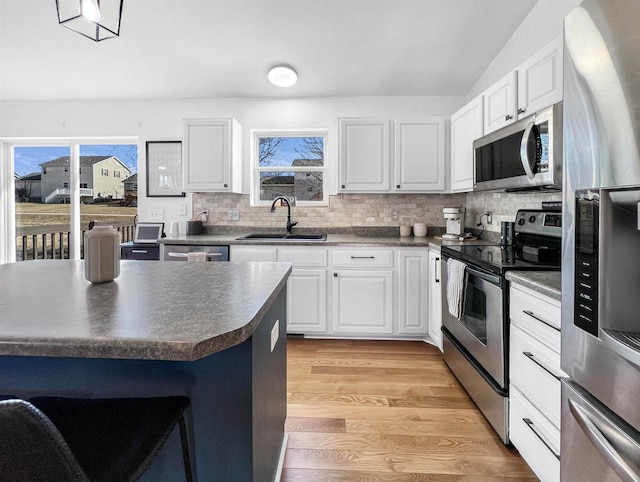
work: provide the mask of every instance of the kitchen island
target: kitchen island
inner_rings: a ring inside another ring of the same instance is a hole
[[[291,270],[290,263],[173,263],[122,261],[120,275],[114,282],[94,285],[84,280],[82,261],[41,260],[0,265],[0,393],[26,398],[43,395],[97,398],[183,395],[190,397],[189,432],[197,481],[274,481],[283,444],[286,412],[286,282]],[[183,480],[178,436],[174,434],[146,475],[145,480]]]

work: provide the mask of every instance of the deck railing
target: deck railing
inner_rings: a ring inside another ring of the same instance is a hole
[[[32,226],[16,228],[16,261],[40,259],[69,259],[69,243],[70,231],[68,225],[47,225],[45,226]],[[128,242],[133,240],[135,229],[132,221],[128,221],[117,223],[108,223],[120,232],[121,242]],[[82,226],[82,234],[80,238],[80,246],[81,258],[84,258],[84,234],[88,228],[87,223]]]

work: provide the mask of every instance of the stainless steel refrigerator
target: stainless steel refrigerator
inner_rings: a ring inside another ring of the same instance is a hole
[[[640,21],[640,0],[585,0],[565,18],[564,115],[564,165],[562,297],[562,368],[571,378],[562,382],[561,481],[640,481]]]

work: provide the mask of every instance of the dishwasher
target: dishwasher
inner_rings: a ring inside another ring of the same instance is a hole
[[[203,252],[207,253],[207,261],[229,261],[229,246],[225,245],[193,245],[177,244],[161,243],[161,250],[162,254],[161,259],[165,261],[188,261],[189,253],[196,253]]]

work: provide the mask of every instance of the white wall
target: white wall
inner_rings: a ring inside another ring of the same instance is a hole
[[[0,102],[0,139],[16,138],[121,137],[138,136],[140,193],[145,192],[145,141],[180,140],[182,136],[182,119],[190,117],[201,118],[234,117],[243,125],[244,175],[244,192],[249,193],[249,145],[251,129],[278,128],[326,128],[329,132],[328,143],[329,193],[337,192],[337,117],[367,117],[434,116],[448,117],[465,102],[463,96],[432,97],[363,97],[276,99],[227,99],[132,101]],[[188,217],[179,215],[181,204],[188,203],[188,216],[191,216],[191,198],[146,198],[142,194],[139,198],[139,215],[141,221],[148,220],[149,208],[164,208],[164,222],[186,221]]]
[[[558,36],[562,34],[564,17],[583,0],[539,0],[498,54],[492,61],[467,95],[467,101],[471,100],[524,61]]]

